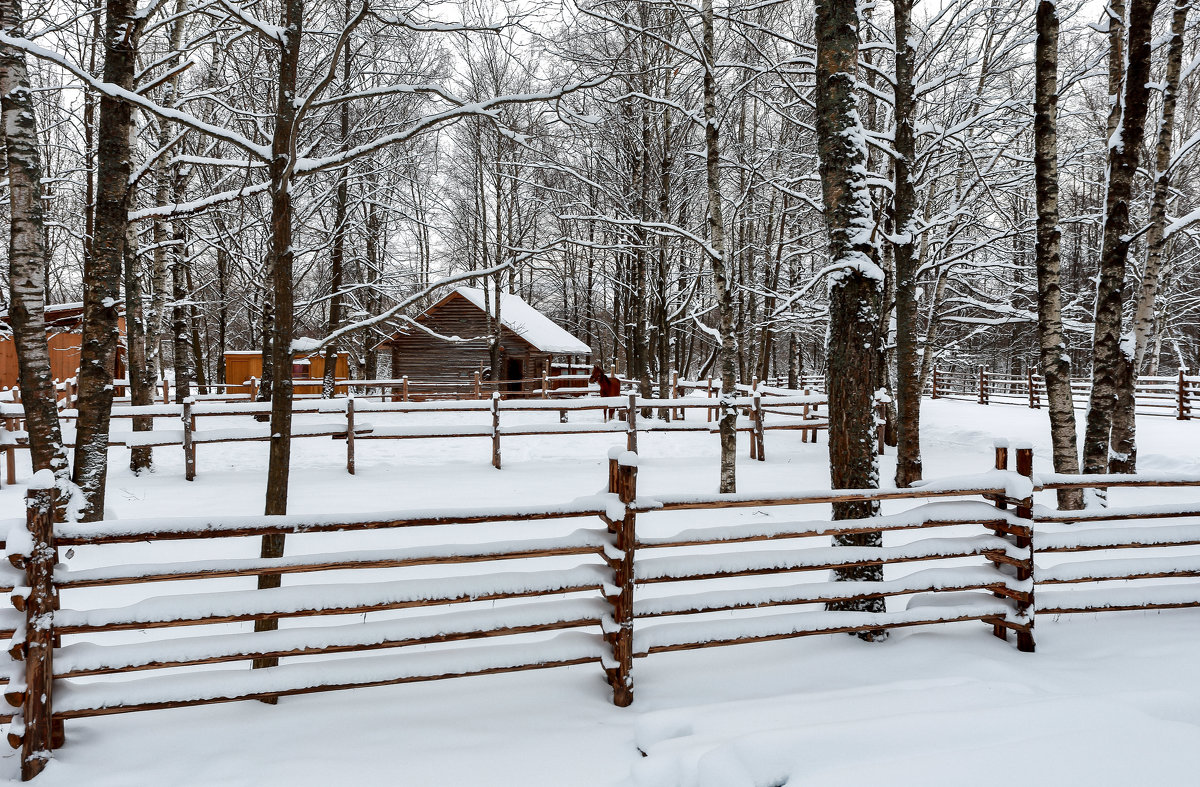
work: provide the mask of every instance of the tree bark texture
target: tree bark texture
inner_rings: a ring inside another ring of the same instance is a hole
[[[94,521],[103,517],[115,360],[119,341],[118,320],[127,231],[129,182],[132,163],[132,108],[127,102],[104,94],[100,99],[98,181],[94,249],[84,273],[84,305],[78,390],[78,420],[72,479],[78,488],[77,514],[81,521]],[[132,91],[136,64],[136,46],[140,24],[133,0],[110,0],[106,5],[104,81]]]
[[[913,133],[913,70],[915,55],[911,45],[910,30],[913,0],[894,0],[894,23],[896,47],[895,128],[895,187],[893,201],[893,244],[895,272],[897,456],[896,485],[905,488],[922,477],[920,438],[921,379],[918,353],[917,306],[916,301],[918,262],[915,255],[916,199],[912,169],[915,158],[915,145]]]
[[[1059,473],[1079,473],[1075,411],[1070,381],[1071,365],[1063,329],[1062,306],[1057,147],[1057,79],[1059,23],[1056,4],[1050,0],[1041,0],[1036,8],[1035,83],[1034,112],[1036,232],[1035,254],[1038,283],[1038,329],[1041,370],[1046,386],[1054,468]],[[1080,490],[1058,490],[1059,508],[1077,509],[1083,504]]]
[[[840,268],[831,275],[829,328],[827,334],[830,472],[832,488],[875,488],[879,482],[875,451],[874,394],[872,387],[879,355],[879,314],[883,274],[874,260],[872,207],[866,177],[866,138],[857,109],[858,21],[856,4],[850,0],[822,0],[816,4],[816,127],[821,179],[831,265]],[[834,520],[866,518],[877,513],[877,503],[842,503],[833,505]],[[835,569],[835,579],[877,581],[884,577],[881,566]],[[882,546],[881,532],[834,537],[835,544],[850,546]],[[833,604],[830,608],[882,612],[885,606],[881,598]],[[883,631],[864,634],[865,639],[883,638]]]
[[[45,245],[41,158],[34,108],[24,52],[0,46],[0,127],[3,131],[9,184],[10,237],[9,258],[9,314],[18,364],[18,382],[24,407],[33,471],[49,469],[55,474],[61,500],[65,500],[69,491],[69,470],[58,417],[45,320],[46,268],[47,251]],[[15,35],[23,35],[22,9],[19,0],[3,2],[0,24]]]
[[[266,516],[287,514],[293,392],[292,369],[293,313],[292,178],[296,157],[295,142],[297,114],[296,97],[304,5],[303,0],[285,0],[282,6],[282,39],[279,72],[278,96],[272,145],[272,157],[269,165],[272,235],[269,256],[269,264],[272,276],[274,321],[271,328],[273,389],[271,399],[271,434],[265,509]],[[282,557],[284,553],[284,535],[263,536],[261,557]],[[260,589],[280,587],[281,575],[260,575],[258,585]],[[256,620],[255,631],[275,630],[278,625],[278,619]],[[275,666],[279,660],[275,658],[254,659],[254,667]]]
[[[716,62],[713,1],[703,0],[702,12],[704,71],[703,82],[709,243],[711,247],[710,256],[717,299],[720,340],[718,359],[721,381],[720,416],[719,423],[721,452],[719,490],[723,493],[736,492],[736,427],[737,409],[735,405],[736,387],[735,366],[736,352],[732,287],[726,258],[723,209],[721,199],[719,164],[720,157],[719,118],[717,107],[718,86],[715,72]]]
[[[1111,436],[1112,451],[1110,473],[1135,473],[1137,456],[1135,412],[1135,388],[1137,376],[1143,365],[1150,335],[1155,331],[1155,307],[1166,243],[1167,205],[1171,182],[1170,168],[1176,109],[1184,50],[1184,40],[1189,4],[1186,0],[1177,0],[1173,9],[1162,102],[1162,115],[1155,148],[1155,166],[1153,174],[1153,194],[1150,209],[1150,224],[1146,239],[1147,253],[1146,262],[1138,288],[1131,329],[1133,349],[1132,358],[1120,364],[1118,380],[1118,395]]]
[[[1117,391],[1117,378],[1122,361],[1121,332],[1124,281],[1129,245],[1129,208],[1147,112],[1151,49],[1150,42],[1152,19],[1158,0],[1132,0],[1127,18],[1126,65],[1122,91],[1120,122],[1109,143],[1108,186],[1095,309],[1092,384],[1083,449],[1083,471],[1090,474],[1109,472],[1110,436]]]

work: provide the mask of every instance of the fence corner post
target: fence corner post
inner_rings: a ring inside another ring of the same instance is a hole
[[[636,516],[631,507],[636,497],[637,458],[635,454],[613,449],[609,455],[609,491],[616,494],[623,508],[622,519],[610,521],[610,532],[615,535],[617,553],[605,557],[613,572],[613,588],[617,593],[607,599],[613,608],[613,627],[605,636],[612,649],[612,666],[605,671],[613,691],[613,703],[619,707],[627,707],[633,702],[633,683],[632,678],[634,611],[633,603],[634,583],[634,556],[636,541]]]
[[[53,581],[53,571],[57,561],[53,523],[56,491],[53,476],[48,470],[36,473],[27,493],[27,525],[31,539],[31,553],[26,563],[26,578],[30,591],[26,604],[25,689],[22,707],[24,727],[22,742],[21,772],[23,782],[32,779],[44,769],[55,743],[53,715],[53,668],[52,661],[55,639],[53,614],[56,603]]]
[[[499,406],[501,397],[499,391],[493,391],[491,398],[492,430],[491,429],[492,444],[492,464],[495,469],[501,469],[500,424]]]
[[[1020,549],[1028,549],[1028,554],[1017,568],[1017,580],[1029,582],[1029,590],[1017,601],[1017,613],[1028,621],[1017,631],[1017,649],[1022,652],[1034,652],[1035,646],[1033,629],[1035,614],[1034,583],[1033,503],[1031,486],[1029,496],[1020,501],[1015,512],[1018,517],[1027,520],[1028,536],[1018,535],[1016,539],[1016,546]],[[1033,473],[1033,448],[1026,445],[1016,447],[1016,470],[1019,474],[1032,481]]]
[[[632,391],[628,395],[628,401],[626,418],[627,430],[627,443],[626,450],[634,452],[638,451],[637,432],[637,417],[636,404],[637,396],[636,392]]]

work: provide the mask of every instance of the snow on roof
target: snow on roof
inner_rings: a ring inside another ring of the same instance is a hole
[[[541,352],[571,354],[591,354],[590,347],[569,333],[515,294],[503,293],[501,303],[501,323]],[[483,291],[477,288],[459,287],[454,290],[479,309],[484,310]]]

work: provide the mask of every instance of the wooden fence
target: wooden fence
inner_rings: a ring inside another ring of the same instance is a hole
[[[981,366],[976,372],[934,369],[925,392],[931,399],[950,398],[971,400],[984,405],[993,403],[1022,405],[1035,409],[1040,408],[1046,400],[1045,382],[1042,376],[1028,369],[1024,376],[1011,376],[994,373]],[[1181,420],[1190,420],[1193,406],[1200,404],[1200,377],[1187,376],[1181,369],[1176,377],[1138,377],[1135,386],[1135,402],[1137,414],[1144,415],[1173,416]],[[1076,407],[1087,407],[1091,386],[1090,379],[1073,378],[1071,382],[1073,397]]]
[[[1131,589],[1041,592],[1040,588],[1200,576],[1196,557],[1120,558],[1130,550],[1200,545],[1200,526],[1178,521],[1200,516],[1200,504],[1057,512],[1033,504],[1034,490],[1074,486],[1200,486],[1200,478],[1033,476],[1031,449],[1016,449],[1016,473],[1007,471],[1009,449],[1000,446],[992,472],[932,482],[913,489],[647,496],[637,489],[637,454],[615,449],[609,455],[607,492],[562,504],[392,512],[372,515],[188,518],[53,524],[53,480],[45,471],[31,484],[25,526],[10,525],[6,549],[11,566],[1,579],[16,608],[2,617],[13,663],[8,673],[9,743],[22,749],[22,778],[31,779],[66,738],[65,721],[85,717],[595,662],[605,672],[617,706],[633,701],[632,660],[664,652],[835,633],[981,620],[1002,638],[1015,631],[1018,650],[1034,651],[1034,615],[1124,609],[1157,609],[1200,605],[1196,582]],[[215,554],[254,553],[259,536],[403,532],[410,527],[458,529],[471,524],[539,521],[540,536],[482,543],[305,553],[278,558],[198,558],[211,543]],[[788,515],[696,527],[694,512],[887,500],[911,501],[915,508],[866,520],[795,520]],[[795,581],[795,574],[864,565],[912,567],[936,564],[877,582]],[[105,588],[182,582],[187,587],[120,607],[105,604]],[[293,574],[295,583],[273,589],[196,591],[194,583]],[[460,563],[495,565],[489,573],[396,579],[389,571]],[[828,537],[877,531],[892,533],[895,545],[828,547]],[[1109,550],[1107,559],[1034,567],[1038,555]],[[141,543],[159,559],[130,565],[108,556],[125,543]],[[879,612],[844,611],[863,600],[908,597],[903,609]],[[58,563],[58,549],[90,550],[87,569],[72,569]],[[369,581],[332,583],[319,580],[326,571],[369,572]],[[780,575],[777,586],[741,587],[738,578]],[[318,617],[331,621],[280,630],[274,621]],[[251,621],[271,630],[231,632],[227,624]],[[1096,527],[1135,519],[1155,521],[1153,526]],[[409,618],[399,611],[432,606],[442,611]],[[423,652],[411,646],[458,642],[454,647]],[[674,591],[679,582],[700,583],[711,589]],[[139,636],[112,644],[111,632],[132,632]],[[180,638],[170,630],[185,626],[200,633]],[[250,662],[258,669],[229,669],[228,664]],[[787,611],[797,605],[817,605],[816,611]]]
[[[376,402],[354,398],[300,400],[294,403],[293,414],[317,414],[333,416],[329,421],[292,424],[292,438],[319,437],[346,440],[346,472],[355,473],[356,445],[363,440],[486,438],[490,441],[492,465],[502,467],[502,441],[513,437],[592,434],[624,434],[627,450],[636,450],[638,435],[650,432],[681,432],[714,433],[718,430],[712,414],[721,404],[708,398],[644,399],[632,393],[619,397],[578,397],[568,400],[504,400],[496,393],[486,400]],[[122,420],[144,417],[177,419],[178,426],[145,431],[110,433],[110,445],[132,448],[180,446],[184,454],[185,479],[194,480],[197,470],[197,447],[208,444],[270,441],[271,430],[268,423],[209,429],[197,429],[198,419],[262,416],[270,412],[270,402],[202,402],[113,408],[112,418]],[[766,431],[801,431],[803,441],[816,440],[817,432],[829,426],[821,411],[827,400],[821,395],[764,398],[757,392],[738,404],[742,414],[737,429],[750,435],[750,458],[765,461]],[[419,413],[490,413],[490,424],[375,426],[362,418],[376,414],[415,414]],[[2,403],[0,410],[6,429],[0,436],[0,450],[5,451],[8,483],[15,483],[15,451],[27,447],[27,435],[20,429],[23,412],[19,405]],[[538,413],[555,414],[557,423],[503,424],[502,413]],[[607,411],[618,420],[569,423],[569,412]],[[68,425],[78,414],[72,410],[63,410],[64,441],[71,446],[75,433]],[[709,421],[687,420],[687,413],[704,410]],[[657,410],[668,418],[645,418],[640,413]]]

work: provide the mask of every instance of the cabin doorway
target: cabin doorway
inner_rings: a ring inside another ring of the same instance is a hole
[[[516,392],[522,390],[522,384],[520,381],[524,379],[524,362],[518,358],[507,358],[505,366],[505,390],[511,392]]]

